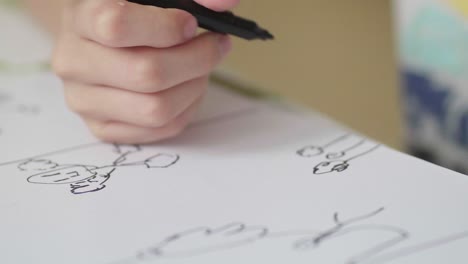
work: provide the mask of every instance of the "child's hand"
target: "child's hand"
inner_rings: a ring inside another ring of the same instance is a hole
[[[205,91],[209,74],[229,51],[231,47],[230,38],[209,32],[196,36],[197,26],[195,18],[183,11],[139,5],[122,0],[71,0],[65,11],[63,29],[54,55],[53,64],[54,69],[64,82],[66,101],[71,109],[81,115],[93,133],[102,140],[123,143],[147,143],[174,136],[182,131],[195,111]],[[216,10],[224,10],[234,6],[238,0],[198,0],[201,4]]]

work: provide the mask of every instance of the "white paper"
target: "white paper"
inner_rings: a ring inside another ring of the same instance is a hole
[[[185,263],[222,264],[247,263],[406,263],[468,263],[468,177],[404,155],[349,131],[317,114],[297,111],[247,99],[213,86],[199,116],[183,135],[177,138],[150,146],[124,146],[99,143],[89,133],[80,119],[67,110],[63,102],[60,82],[49,73],[22,76],[0,76],[0,176],[2,180],[0,187],[0,263],[94,264]]]
[[[391,263],[404,264],[467,264],[468,258],[468,177],[418,160],[387,148],[353,133],[316,114],[302,112],[244,99],[229,92],[212,87],[198,117],[181,137],[151,146],[126,146],[103,144],[92,137],[80,119],[67,110],[63,102],[60,82],[49,73],[30,73],[48,58],[51,49],[48,41],[20,13],[0,9],[0,62],[12,63],[8,75],[0,74],[0,264],[144,264],[148,263],[177,264],[300,263],[343,264]]]

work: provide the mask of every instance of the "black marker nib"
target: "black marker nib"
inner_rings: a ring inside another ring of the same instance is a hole
[[[264,40],[273,40],[274,38],[274,37],[271,33],[266,30],[263,29],[259,27],[257,27],[254,31],[258,38]]]

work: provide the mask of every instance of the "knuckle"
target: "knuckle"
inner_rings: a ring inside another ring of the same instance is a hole
[[[79,100],[74,96],[70,95],[66,88],[65,90],[65,101],[69,109],[74,112],[80,114],[85,114],[88,112],[86,108],[81,102],[81,100]]]
[[[205,45],[205,52],[204,57],[205,59],[200,62],[200,67],[202,67],[206,72],[210,71],[220,62],[221,58],[220,50],[217,42],[216,38],[212,38],[211,41],[209,41],[208,45]]]
[[[184,131],[185,127],[185,123],[181,121],[176,121],[178,122],[175,122],[169,126],[167,127],[166,134],[168,138],[172,138],[177,136],[181,134]]]
[[[209,54],[208,59],[209,57],[208,64],[210,65],[207,65],[211,68],[215,67],[221,60],[222,56],[221,55],[221,51],[219,45],[220,45],[219,42],[218,38],[216,38],[211,42]]]
[[[166,22],[169,34],[167,35],[168,39],[170,39],[170,42],[175,43],[181,42],[187,39],[186,33],[187,35],[188,33],[184,31],[189,29],[185,28],[187,27],[189,22],[193,19],[190,14],[184,11],[176,9],[169,10],[169,12],[171,12],[169,17],[168,17],[170,21]],[[195,26],[194,24],[194,28],[196,28]]]
[[[88,127],[89,127],[92,134],[97,138],[103,141],[107,142],[111,142],[115,141],[115,138],[110,134],[106,128],[106,124],[105,124],[101,122],[97,122],[99,123],[89,124]]]
[[[97,1],[98,3],[94,6],[94,10],[92,12],[94,20],[93,24],[96,40],[97,41],[103,44],[111,46],[115,46],[122,42],[126,36],[125,31],[125,26],[128,8],[124,8],[113,1]]]
[[[135,88],[136,89],[142,92],[149,92],[147,93],[156,92],[162,90],[164,86],[164,76],[162,68],[156,59],[150,58],[147,55],[138,59],[133,63],[132,72],[132,78]]]
[[[141,104],[141,108],[140,112],[146,125],[152,127],[160,127],[166,124],[170,119],[171,108],[167,101],[159,97],[155,96],[151,96],[147,101]]]
[[[183,43],[188,38],[185,34],[189,34],[185,32],[187,24],[191,19],[190,15],[186,12],[181,10],[175,9],[165,9],[159,17],[158,22],[158,32],[160,33],[158,37],[158,42],[161,47],[170,47],[179,44]]]
[[[51,61],[52,70],[61,78],[65,78],[69,77],[72,73],[72,71],[71,66],[69,62],[66,58],[67,57],[63,51],[62,47],[57,47],[55,50],[53,55]]]

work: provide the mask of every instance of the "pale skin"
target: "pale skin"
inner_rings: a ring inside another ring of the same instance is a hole
[[[24,0],[31,11],[56,37],[56,46],[52,61],[54,71],[63,80],[66,101],[70,109],[79,114],[95,136],[104,141],[131,144],[150,143],[176,136],[181,133],[190,121],[205,93],[209,75],[228,53],[232,46],[229,36],[212,33],[197,34],[197,26],[195,18],[183,11],[139,5],[122,0]],[[195,0],[209,8],[220,11],[233,8],[239,0]]]

